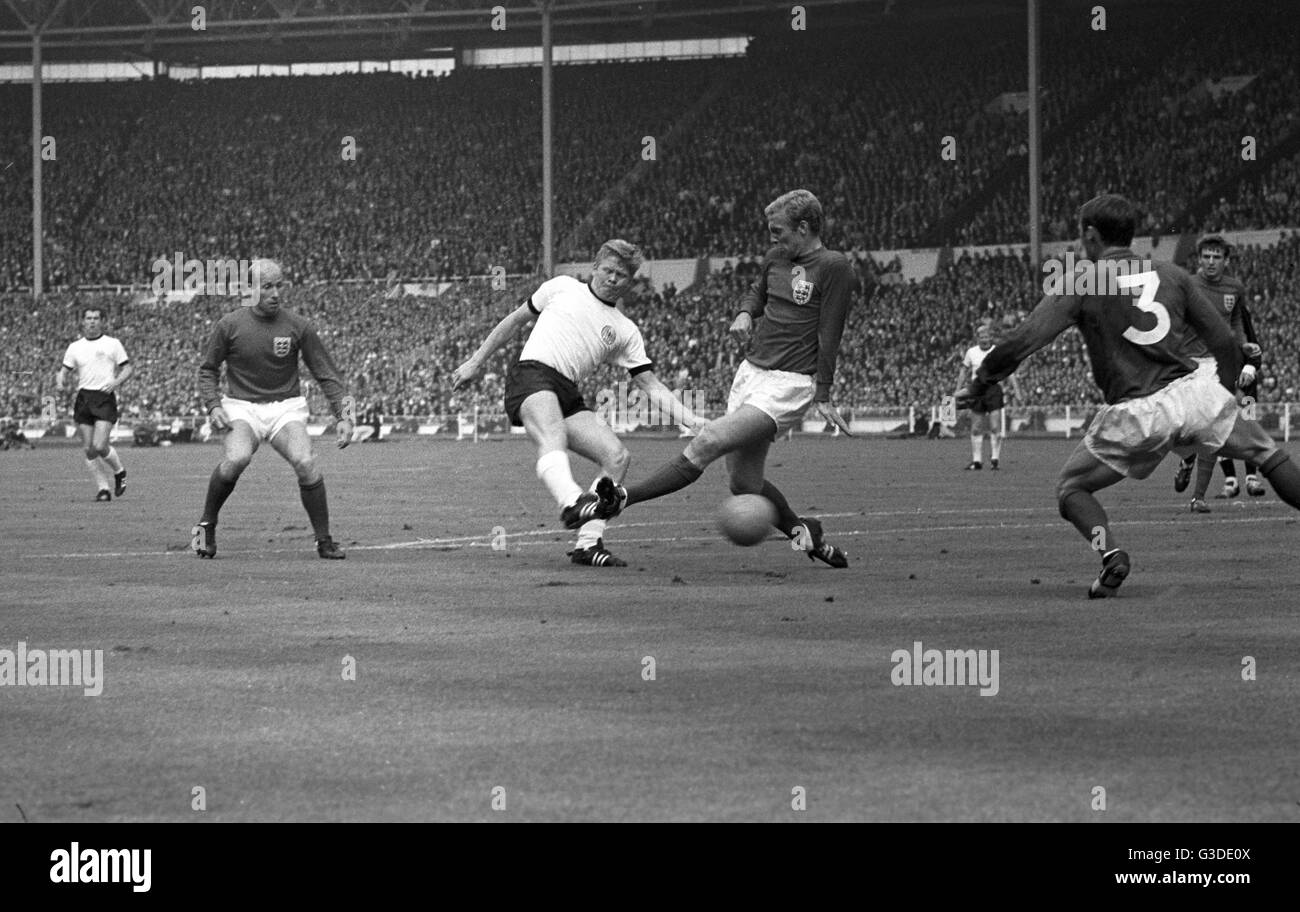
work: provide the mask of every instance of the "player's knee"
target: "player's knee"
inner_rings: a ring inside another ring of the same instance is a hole
[[[314,456],[308,456],[303,458],[292,461],[292,465],[300,481],[304,483],[313,483],[316,479],[318,474]]]
[[[708,463],[717,459],[722,453],[723,439],[721,434],[710,425],[706,425],[688,445],[689,457],[694,462],[698,460]]]
[[[92,444],[87,446],[84,451],[85,457],[89,460],[94,460],[102,455],[99,449]]]
[[[607,454],[602,461],[602,466],[606,474],[617,480],[624,477],[630,465],[631,458],[630,453],[626,447],[621,445],[618,449]]]

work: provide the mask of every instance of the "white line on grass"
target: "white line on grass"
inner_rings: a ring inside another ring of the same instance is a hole
[[[930,525],[864,529],[832,529],[832,538],[876,535],[928,534],[957,531],[1056,529],[1069,527],[1062,519],[1047,522],[999,523],[974,523],[951,525]],[[487,534],[415,540],[377,544],[347,546],[351,551],[385,551],[438,549],[457,550],[466,547],[490,547],[495,535]],[[20,555],[24,559],[75,558],[109,558],[188,555],[193,552],[187,550],[157,551],[54,553]],[[1198,517],[1193,523],[1198,526],[1288,521],[1287,514],[1255,518],[1226,512],[1222,517]],[[554,541],[518,541],[522,539],[552,537],[565,531],[552,528],[505,533],[510,547],[557,545]],[[722,541],[717,534],[628,538],[619,535],[616,542],[623,544]],[[1116,520],[1111,522],[1112,527],[1175,524],[1182,511],[1174,515],[1156,518]],[[288,548],[222,549],[222,554],[293,554],[308,551],[305,547]],[[617,530],[699,524],[700,519],[619,524]],[[826,513],[813,515],[819,518],[840,518],[863,515],[859,513]],[[998,512],[994,510],[926,511],[939,514]],[[1277,506],[1280,502],[1268,501],[1251,505],[1253,509]],[[905,511],[892,511],[885,513],[864,515],[918,515]],[[1167,503],[1153,505],[1128,505],[1132,508],[1171,506]],[[1034,508],[1019,508],[1001,512],[1033,512]],[[785,542],[776,535],[767,541]]]

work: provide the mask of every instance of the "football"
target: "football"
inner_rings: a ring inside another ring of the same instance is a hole
[[[718,514],[718,526],[725,537],[735,544],[743,546],[753,546],[767,538],[777,518],[777,513],[773,504],[764,496],[753,494],[745,494],[731,497],[724,502]]]

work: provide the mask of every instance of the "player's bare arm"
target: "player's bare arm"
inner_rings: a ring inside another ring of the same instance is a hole
[[[134,374],[134,366],[129,361],[120,367],[113,379],[104,388],[104,392],[114,392]]]
[[[471,357],[455,369],[452,375],[453,388],[460,391],[474,381],[488,359],[510,339],[535,318],[535,314],[527,301],[501,320]]]
[[[1019,402],[1023,402],[1023,399],[1019,383],[1017,374],[1013,374],[1009,377],[1010,389],[1013,398]]]
[[[958,375],[954,387],[955,393],[960,393],[969,381],[970,372],[964,357],[958,369]]]
[[[702,428],[708,424],[708,420],[698,415],[675,397],[665,384],[651,371],[642,371],[632,376],[633,385],[645,393],[662,414],[668,414],[672,423],[696,429]]]

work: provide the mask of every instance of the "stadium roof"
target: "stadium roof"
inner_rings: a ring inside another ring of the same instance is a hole
[[[45,61],[160,61],[180,65],[272,64],[332,60],[372,60],[449,57],[461,48],[540,45],[541,0],[0,0],[0,62],[30,62],[33,31],[40,30]],[[550,0],[556,44],[586,44],[788,33],[792,0]],[[1012,13],[1023,15],[1024,0],[799,0],[820,27],[935,18],[975,18]],[[506,29],[492,30],[493,8],[499,4],[506,9]],[[205,8],[206,30],[192,28],[193,7]]]
[[[45,60],[158,60],[181,65],[204,65],[451,56],[453,50],[466,47],[540,45],[541,5],[537,0],[0,0],[0,61],[30,61],[33,30],[40,29]],[[765,21],[780,22],[779,14],[790,17],[788,0],[550,0],[557,43],[597,43],[754,35]],[[885,12],[899,0],[802,0],[802,5],[818,13],[861,22]],[[207,30],[197,32],[192,26],[192,8],[204,7]],[[492,29],[493,8],[499,4],[506,9],[505,30]]]

